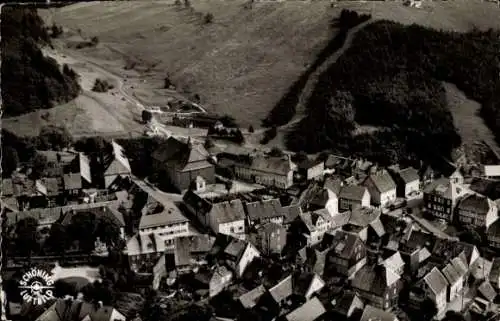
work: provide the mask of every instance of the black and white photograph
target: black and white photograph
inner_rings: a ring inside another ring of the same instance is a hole
[[[500,0],[147,0],[73,1],[37,0],[0,3],[1,180],[0,187],[0,321],[500,321]]]

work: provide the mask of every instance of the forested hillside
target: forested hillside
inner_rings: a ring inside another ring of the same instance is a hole
[[[76,73],[66,65],[61,68],[55,60],[44,56],[40,48],[45,45],[50,45],[50,38],[47,30],[42,20],[38,15],[35,8],[16,6],[2,7],[1,19],[2,53],[1,81],[2,85],[3,116],[14,116],[40,109],[52,108],[55,103],[63,103],[75,98],[80,90]]]
[[[476,30],[466,33],[446,32],[415,25],[407,26],[387,21],[375,22],[358,33],[352,45],[337,62],[322,75],[308,103],[308,115],[287,138],[288,147],[294,150],[320,151],[324,149],[334,149],[341,152],[367,157],[383,163],[389,163],[404,160],[424,159],[437,153],[447,156],[452,149],[460,144],[460,138],[454,125],[452,116],[448,108],[442,81],[453,83],[469,97],[483,104],[483,111],[489,111],[488,123],[498,137],[500,125],[498,102],[500,95],[494,96],[495,89],[499,89],[500,55],[500,33],[490,30],[485,32]],[[377,131],[353,135],[353,129],[361,125],[377,126]],[[318,129],[311,132],[310,128]]]

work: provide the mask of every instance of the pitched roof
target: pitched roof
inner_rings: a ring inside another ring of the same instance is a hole
[[[332,218],[326,209],[322,209],[312,212],[306,212],[301,214],[300,216],[302,220],[306,226],[309,232],[315,231],[317,229],[317,225],[318,221],[328,222],[332,222]]]
[[[489,278],[490,276],[490,280],[497,282],[500,277],[500,257],[495,257],[497,258],[493,258],[492,262],[492,266],[491,268]]]
[[[497,220],[494,222],[488,227],[486,232],[488,237],[500,237],[500,220]],[[499,203],[497,206],[500,205]]]
[[[293,294],[293,286],[292,275],[289,275],[282,280],[274,286],[273,287],[269,289],[269,294],[270,293],[275,302],[279,303],[286,299]]]
[[[281,157],[263,156],[259,155],[252,158],[250,165],[244,162],[238,162],[239,165],[248,168],[261,172],[266,173],[270,173],[280,175],[288,175],[289,172],[293,170],[293,166],[290,160]]]
[[[358,295],[354,292],[345,292],[336,303],[334,306],[334,310],[338,313],[347,316],[352,306],[359,307],[363,307],[364,305],[362,301]]]
[[[367,179],[370,179],[377,190],[381,193],[383,193],[396,189],[396,184],[387,171],[383,171],[378,173],[370,175]]]
[[[362,186],[352,185],[348,185],[346,186],[342,186],[340,191],[340,195],[339,198],[342,198],[352,200],[361,201],[366,193],[368,192],[366,188],[367,187]]]
[[[391,286],[400,279],[400,276],[398,275],[390,269],[385,267],[381,265],[373,266],[366,265],[359,270],[355,277],[352,281],[352,286],[357,289],[372,293],[379,296],[383,296],[387,288]]]
[[[394,254],[383,261],[382,264],[387,268],[392,269],[390,270],[396,271],[404,266],[405,264],[401,256],[400,252],[395,252]]]
[[[152,154],[152,158],[158,161],[163,162],[170,160],[177,156],[180,153],[184,152],[187,148],[187,144],[171,136],[167,140],[158,147]]]
[[[71,173],[69,174],[64,174],[63,177],[64,189],[67,190],[79,189],[82,188],[82,177],[80,173]]]
[[[184,172],[188,171],[192,171],[214,166],[208,161],[209,154],[203,146],[199,144],[188,144],[188,149],[183,158],[179,158],[180,171]]]
[[[162,226],[179,223],[189,222],[189,220],[183,215],[179,209],[173,202],[169,204],[162,204],[163,208],[163,211],[159,213],[146,215],[141,216],[139,225],[139,229],[144,229]]]
[[[360,321],[393,321],[398,320],[396,316],[390,312],[382,310],[370,305],[366,305],[363,311]]]
[[[224,253],[229,255],[233,257],[237,260],[239,260],[239,259],[247,247],[247,243],[239,239],[233,238],[232,240],[227,246],[224,251]]]
[[[326,309],[316,296],[310,300],[306,301],[303,305],[294,310],[288,314],[286,316],[287,321],[312,321],[316,320],[321,316],[326,313]]]
[[[484,281],[478,288],[479,293],[486,299],[491,302],[493,302],[497,295],[497,293],[489,281]]]
[[[293,221],[298,217],[301,215],[302,211],[299,204],[290,204],[290,205],[282,207],[282,211],[285,217],[285,223],[289,223]]]
[[[105,167],[105,175],[114,175],[126,173],[131,173],[131,169],[128,158],[125,155],[123,147],[118,144],[113,140],[111,141],[112,149],[112,158],[106,162]]]
[[[191,264],[192,262],[191,252],[189,246],[190,241],[188,237],[182,237],[180,238],[175,238],[174,241],[174,255],[175,265],[178,266],[183,266]]]
[[[79,153],[79,168],[81,176],[88,182],[91,183],[92,181],[92,179],[90,167],[90,162],[87,156],[82,153]]]
[[[324,282],[319,275],[318,275],[314,273],[310,273],[306,272],[307,273],[295,273],[292,275],[293,293],[297,295],[302,296],[304,297],[309,289],[312,283],[315,279],[323,283],[324,285]]]
[[[333,192],[334,194],[338,196],[340,192],[342,185],[342,181],[338,179],[327,178],[325,181],[324,186],[324,188],[329,190]]]
[[[344,231],[339,231],[334,235],[333,246],[334,246],[332,250],[335,255],[344,259],[351,259],[354,254],[355,247],[362,241],[358,238],[360,237],[355,234]]]
[[[424,277],[424,281],[432,292],[436,295],[437,295],[443,291],[446,291],[448,285],[448,281],[447,280],[439,270],[435,267]]]
[[[416,181],[420,180],[420,178],[417,170],[412,167],[411,167],[403,169],[399,173],[399,175],[403,182],[406,184]]]
[[[382,212],[378,209],[370,207],[359,207],[352,210],[351,213],[349,220],[349,224],[355,225],[356,226],[365,227],[380,218]]]
[[[0,189],[2,193],[2,196],[10,196],[14,194],[13,184],[12,179],[8,178],[1,180],[1,185]]]
[[[265,219],[269,219],[277,217],[284,215],[281,204],[279,199],[271,199],[269,200],[265,200],[254,202],[249,202],[245,203],[245,208],[249,218],[251,221],[256,220]]]
[[[257,303],[260,297],[262,297],[266,291],[265,287],[263,285],[259,285],[259,286],[244,294],[239,297],[239,300],[245,309],[249,309],[254,307]]]
[[[476,194],[466,195],[459,203],[458,206],[459,210],[463,210],[486,215],[491,207],[495,206],[493,202],[488,198],[484,196]]]
[[[90,203],[94,206],[78,207],[73,206],[68,210],[66,211],[61,224],[65,225],[70,224],[74,216],[80,213],[86,212],[94,214],[97,217],[106,217],[111,220],[120,227],[125,227],[125,222],[122,214],[114,207],[115,203],[107,202],[109,203]],[[89,203],[85,205],[90,205]]]
[[[442,270],[442,274],[444,275],[447,280],[449,284],[453,284],[457,283],[460,279],[461,276],[460,275],[455,268],[451,263],[448,263]]]
[[[451,260],[451,263],[455,269],[459,277],[463,277],[467,274],[468,270],[466,264],[463,260],[458,257],[456,257]]]
[[[218,224],[222,224],[241,220],[245,220],[245,214],[244,210],[243,205],[240,199],[236,199],[229,202],[228,201],[212,204],[211,214],[214,217]]]

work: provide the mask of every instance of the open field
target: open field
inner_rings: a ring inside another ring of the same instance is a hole
[[[140,114],[136,106],[124,99],[117,88],[120,84],[118,79],[103,73],[91,65],[69,57],[58,52],[44,48],[44,54],[56,59],[60,65],[66,64],[78,73],[82,92],[76,99],[65,104],[50,109],[40,110],[19,116],[3,119],[2,124],[4,128],[20,136],[37,136],[43,126],[49,125],[64,126],[74,137],[87,136],[99,134],[105,135],[119,133],[142,133],[143,127],[140,123]],[[91,90],[97,78],[108,81],[114,88],[105,93],[96,93]]]
[[[57,9],[41,12],[46,18],[74,31],[79,29],[84,37],[99,36],[100,44],[95,48],[81,49],[77,51],[108,69],[128,77],[126,90],[137,90],[141,92],[138,96],[149,98],[160,104],[163,96],[157,90],[158,100],[143,92],[160,89],[167,72],[179,89],[199,94],[210,111],[231,114],[243,125],[260,126],[260,122],[319,52],[333,33],[329,27],[329,20],[340,12],[342,8],[356,9],[362,12],[371,12],[375,19],[390,19],[407,24],[416,23],[438,28],[461,31],[465,31],[475,26],[479,28],[500,27],[500,9],[496,4],[477,0],[467,0],[424,2],[423,8],[419,9],[404,6],[398,1],[377,2],[339,2],[334,9],[326,1],[311,2],[291,1],[276,3],[257,3],[252,10],[243,8],[246,1],[201,0],[192,2],[194,9],[181,9],[168,2],[129,2],[81,3]],[[208,12],[214,14],[214,23],[207,25],[202,24],[202,15]],[[134,70],[124,70],[124,65],[135,62]]]
[[[488,128],[479,114],[480,104],[474,100],[468,99],[462,91],[460,91],[454,84],[445,83],[444,86],[446,90],[448,105],[453,116],[455,126],[456,126],[460,134],[466,155],[471,160],[480,160],[478,158],[488,150],[482,142],[483,140],[487,142],[492,146],[496,147],[496,152],[500,152],[494,136],[489,128]]]

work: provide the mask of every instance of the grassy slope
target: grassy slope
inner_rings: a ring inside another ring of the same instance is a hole
[[[474,0],[426,2],[422,9],[405,7],[399,2],[340,3],[333,9],[325,2],[304,2],[258,3],[251,11],[243,8],[244,1],[194,0],[193,5],[197,12],[212,12],[215,18],[213,25],[203,26],[200,18],[188,10],[181,10],[164,2],[129,2],[83,3],[70,6],[55,11],[54,21],[74,30],[81,29],[84,34],[90,36],[98,35],[101,42],[100,49],[86,49],[82,51],[90,57],[107,59],[106,66],[123,73],[122,53],[134,60],[139,58],[140,65],[154,66],[145,77],[158,88],[166,72],[170,73],[178,88],[187,87],[194,92],[199,93],[210,110],[230,114],[244,125],[252,124],[257,127],[270,110],[311,62],[324,45],[332,33],[328,26],[330,18],[336,16],[343,8],[358,9],[362,12],[371,12],[375,19],[381,18],[394,20],[407,24],[416,23],[449,30],[465,31],[474,26],[482,28],[500,27],[500,10],[495,4]]]

